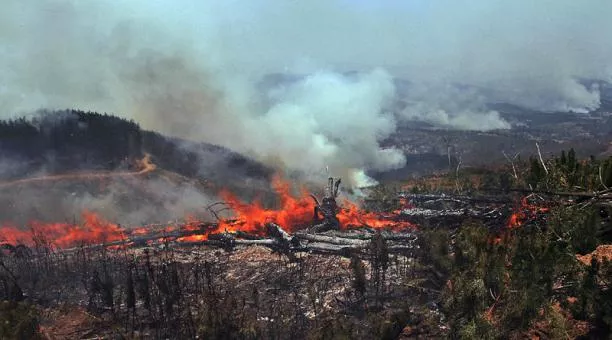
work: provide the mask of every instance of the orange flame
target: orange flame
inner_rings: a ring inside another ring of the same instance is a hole
[[[338,216],[342,228],[346,228],[365,225],[372,228],[379,229],[390,229],[396,231],[414,228],[416,226],[406,221],[394,221],[390,218],[394,215],[385,217],[375,213],[362,211],[355,203],[344,199],[343,205],[344,207]],[[392,213],[397,214],[402,210],[398,211]]]
[[[124,240],[125,236],[124,230],[117,225],[103,220],[93,213],[86,211],[82,214],[83,220],[83,225],[77,225],[66,223],[44,223],[36,221],[30,223],[30,230],[21,230],[12,226],[0,227],[0,241],[11,244],[24,243],[22,244],[31,245],[35,244],[37,238],[49,242],[53,245],[62,248],[72,246],[83,243],[103,243]]]
[[[158,235],[164,240],[164,235],[178,232],[185,236],[172,235],[177,242],[190,242],[207,240],[210,234],[222,232],[245,232],[250,234],[263,235],[265,231],[265,223],[274,222],[290,232],[308,227],[313,221],[315,203],[304,188],[300,188],[301,194],[298,198],[291,196],[291,184],[277,176],[273,178],[272,186],[279,197],[280,204],[277,209],[267,209],[257,200],[251,203],[246,203],[227,190],[221,191],[220,196],[233,210],[234,218],[222,220],[217,224],[203,223],[194,217],[188,217],[182,226],[167,225],[157,229],[142,227],[126,230],[117,225],[107,221],[88,211],[83,212],[83,225],[64,223],[52,223],[30,222],[30,230],[21,230],[12,225],[0,226],[0,243],[35,245],[38,234],[53,246],[64,248],[81,244],[97,244],[118,241],[131,241],[129,237],[144,237]],[[411,223],[403,221],[393,221],[396,212],[390,216],[386,216],[361,210],[357,204],[344,199],[337,217],[343,229],[362,226],[374,228],[385,228],[397,231],[415,227]]]
[[[507,224],[508,228],[512,229],[517,228],[521,226],[526,222],[535,218],[538,214],[547,213],[549,210],[549,208],[530,203],[529,200],[530,196],[522,197],[520,204],[511,215]]]
[[[274,176],[272,184],[273,188],[280,199],[280,208],[276,209],[265,209],[258,200],[250,204],[243,202],[233,194],[227,191],[222,191],[220,194],[221,198],[232,208],[235,214],[235,220],[221,222],[217,231],[241,231],[258,234],[262,233],[265,223],[270,222],[274,222],[281,225],[289,231],[293,231],[305,226],[312,220],[315,204],[311,198],[307,196],[306,191],[302,188],[302,194],[300,198],[294,198],[291,194],[291,187],[289,183],[283,181],[279,176]]]

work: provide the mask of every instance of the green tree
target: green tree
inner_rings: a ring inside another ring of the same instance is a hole
[[[446,291],[445,289],[443,307],[451,325],[451,336],[459,338],[476,338],[483,339],[494,338],[494,327],[485,317],[486,311],[495,303],[494,296],[502,293],[503,288],[504,264],[502,253],[498,251],[500,247],[493,243],[486,227],[477,221],[466,221],[460,228],[455,237],[454,258],[451,276]]]

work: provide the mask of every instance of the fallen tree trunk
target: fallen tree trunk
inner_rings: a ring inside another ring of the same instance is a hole
[[[364,240],[345,238],[340,237],[336,236],[328,236],[315,234],[303,233],[296,233],[294,236],[302,240],[306,240],[312,242],[321,242],[329,244],[342,245],[356,245],[356,246],[369,244],[369,240]]]
[[[544,196],[552,196],[569,197],[573,197],[585,199],[594,198],[608,198],[612,199],[612,188],[608,189],[594,192],[564,192],[554,191],[540,190],[518,189],[509,189],[508,192],[515,192],[525,194],[536,194]]]
[[[346,233],[346,232],[335,231],[329,233],[329,235],[314,234],[299,232],[295,233],[295,237],[301,240],[304,240],[312,242],[321,242],[333,244],[352,245],[361,245],[368,244],[373,237],[372,234],[365,234],[359,235]],[[417,239],[416,235],[413,233],[403,233],[381,232],[382,239],[388,241],[413,241]]]
[[[351,229],[342,231],[338,230],[327,231],[326,234],[317,234],[301,231],[290,234],[279,225],[275,223],[267,223],[265,227],[267,232],[267,236],[254,235],[242,231],[207,234],[207,230],[216,229],[216,225],[202,225],[196,229],[191,228],[187,230],[178,226],[176,230],[168,231],[164,230],[154,231],[150,234],[142,235],[128,235],[125,239],[107,243],[77,246],[60,250],[62,253],[113,247],[145,247],[153,245],[173,247],[184,247],[203,246],[218,247],[230,251],[239,246],[263,246],[285,255],[292,260],[296,260],[295,253],[302,252],[313,252],[348,256],[352,253],[366,251],[376,235],[389,242],[389,251],[394,252],[402,252],[414,248],[414,242],[418,237],[413,233],[398,233],[387,231],[374,230],[369,228]],[[189,236],[207,236],[201,240],[189,240]]]

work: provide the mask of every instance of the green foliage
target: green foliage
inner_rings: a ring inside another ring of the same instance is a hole
[[[39,332],[39,318],[37,310],[28,304],[8,301],[2,301],[0,304],[0,339],[37,339],[41,338]]]
[[[397,339],[403,328],[410,320],[410,314],[406,311],[400,311],[393,313],[383,321],[379,329],[380,339]]]
[[[510,173],[504,172],[499,175],[499,186],[503,191],[508,192],[514,185],[514,179]]]
[[[483,339],[494,338],[494,329],[488,320],[484,319],[485,312],[495,301],[494,297],[503,294],[504,290],[503,280],[506,270],[504,266],[504,249],[492,242],[488,231],[482,224],[474,221],[468,221],[461,226],[455,237],[454,258],[450,283],[443,295],[444,299],[443,307],[451,326],[451,333],[453,337],[469,339],[479,338]]]
[[[565,315],[562,314],[558,309],[551,305],[550,305],[545,308],[544,313],[544,317],[545,321],[548,325],[547,329],[547,333],[551,339],[568,339],[572,338],[571,333],[574,333],[571,325],[568,321]]]
[[[389,185],[379,184],[372,189],[368,196],[369,200],[376,203],[375,210],[380,211],[390,211],[395,210],[400,208],[400,203],[397,198],[398,192],[398,188]]]
[[[427,265],[427,284],[441,289],[438,299],[450,327],[450,338],[482,339],[495,338],[524,337],[536,328],[544,327],[547,335],[553,338],[571,338],[575,331],[566,313],[570,310],[576,319],[588,321],[594,330],[587,336],[594,338],[610,337],[612,324],[612,271],[608,263],[593,262],[590,268],[577,261],[576,254],[588,254],[607,241],[609,219],[599,206],[570,205],[552,207],[546,219],[512,230],[505,230],[494,243],[489,230],[477,222],[467,221],[454,233],[447,230],[423,231],[421,237],[421,263]],[[612,157],[601,161],[593,157],[584,161],[579,160],[575,150],[562,151],[559,158],[545,161],[547,172],[538,157],[528,159],[528,171],[518,171],[520,182],[516,182],[509,172],[504,175],[483,174],[481,189],[498,188],[505,190],[515,187],[538,190],[555,191],[597,191],[612,187]],[[577,298],[570,304],[568,297]]]
[[[612,266],[610,262],[606,260],[599,262],[594,257],[590,265],[584,274],[577,295],[578,301],[572,306],[572,312],[577,319],[586,320],[592,320],[595,327],[592,335],[598,338],[603,336],[612,334]]]
[[[481,317],[477,317],[472,319],[464,325],[458,330],[458,338],[463,339],[484,339],[494,339],[498,338],[497,333],[494,327],[490,322],[485,319]]]
[[[574,295],[579,300],[574,306],[576,316],[599,324],[598,329],[607,332],[612,304],[595,302],[609,297],[610,290],[602,287],[602,269],[593,269],[589,275],[583,275],[583,268],[575,258],[576,251],[591,251],[598,243],[593,231],[598,222],[594,210],[561,207],[553,210],[548,224],[527,226],[507,232],[495,241],[487,228],[475,221],[466,221],[455,234],[452,251],[442,245],[451,236],[449,231],[424,232],[427,245],[423,249],[423,262],[428,261],[435,272],[445,273],[439,278],[448,277],[448,282],[440,296],[442,308],[451,329],[450,334],[451,338],[480,339],[505,338],[512,334],[521,338],[538,320],[545,324],[550,334],[568,334],[570,326],[564,316],[550,309],[551,301],[558,301],[567,304],[565,297]]]
[[[612,334],[612,262],[605,260],[600,264],[598,275],[598,282],[597,301],[595,301],[595,315],[596,325],[609,334]]]
[[[450,254],[450,235],[448,230],[436,229],[425,229],[421,234],[418,240],[420,249],[421,262],[427,265],[428,274],[425,279],[429,285],[441,290],[447,281],[452,269],[452,260]]]
[[[495,189],[500,187],[499,183],[499,179],[493,172],[489,172],[484,175],[481,182],[480,189],[486,190],[490,190]]]
[[[543,183],[546,177],[546,173],[544,168],[536,157],[529,157],[529,164],[530,166],[527,178],[526,179],[526,184],[530,187],[534,189],[539,188]]]
[[[609,157],[606,161],[602,162],[601,169],[602,176],[602,180],[605,186],[610,187],[612,187],[612,157]]]
[[[548,225],[554,235],[568,243],[569,248],[567,253],[574,253],[585,254],[594,250],[600,242],[597,236],[597,232],[600,226],[601,219],[596,209],[583,209],[572,207],[562,208],[553,209],[550,215]]]
[[[545,161],[548,171],[548,175],[537,156],[529,158],[529,169],[524,179],[523,185],[528,188],[536,189],[561,190],[576,190],[595,191],[604,189],[612,186],[612,157],[605,159],[599,160],[594,157],[589,158],[588,160],[580,161],[575,151],[571,148],[568,152],[562,151],[560,157]]]
[[[549,245],[545,234],[539,232],[533,228],[522,228],[517,232],[516,241],[511,258],[510,279],[507,300],[513,302],[507,306],[502,317],[502,323],[508,329],[525,330],[535,318],[544,302],[548,300],[552,294],[552,287],[554,280],[556,267],[554,263],[558,258],[558,254]]]
[[[0,152],[9,155],[17,155],[28,160],[33,165],[47,165],[51,171],[65,171],[88,166],[96,168],[113,169],[123,164],[126,159],[133,159],[142,155],[142,141],[140,128],[135,122],[104,114],[74,110],[43,112],[31,119],[22,118],[9,121],[0,121]],[[49,155],[62,162],[48,162]],[[9,175],[23,176],[23,172]]]

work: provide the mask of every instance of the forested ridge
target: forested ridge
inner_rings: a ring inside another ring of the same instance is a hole
[[[114,170],[129,167],[135,159],[142,157],[144,153],[149,153],[160,166],[188,177],[211,174],[202,170],[213,161],[220,168],[230,168],[243,175],[250,176],[268,176],[271,172],[259,163],[249,158],[219,146],[170,138],[156,132],[143,130],[136,122],[111,115],[77,110],[65,110],[61,111],[42,111],[33,116],[0,121],[0,159],[17,166],[7,167],[1,172],[3,178],[20,178],[43,169],[48,173],[58,173],[81,170]]]

